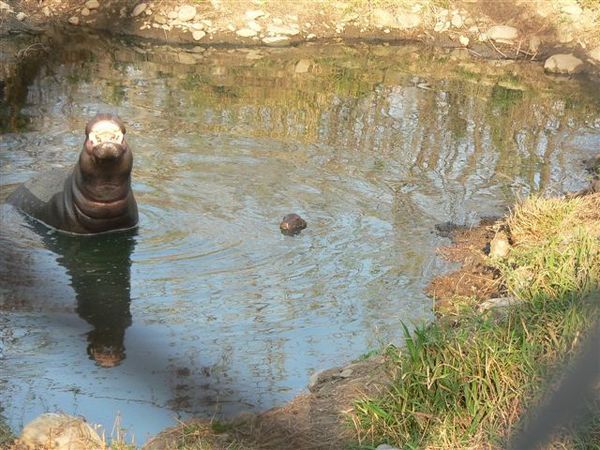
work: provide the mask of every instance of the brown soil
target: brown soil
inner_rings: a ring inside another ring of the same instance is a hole
[[[489,244],[501,227],[500,223],[492,219],[484,219],[478,226],[471,228],[457,227],[451,231],[449,236],[452,240],[452,245],[438,249],[438,253],[447,260],[460,263],[461,268],[451,273],[434,278],[426,290],[427,294],[435,300],[437,311],[447,311],[457,299],[464,298],[471,298],[479,302],[501,296],[502,292],[498,279],[498,271],[490,266],[488,254],[489,250]]]
[[[144,450],[157,450],[179,448],[186,445],[190,448],[202,448],[221,449],[230,448],[261,449],[343,449],[355,442],[350,413],[354,402],[360,398],[375,395],[387,386],[390,376],[384,356],[377,356],[351,364],[343,368],[330,369],[320,373],[310,392],[296,397],[283,407],[272,409],[261,414],[240,416],[223,426],[211,424],[207,421],[194,421],[163,431],[145,445]],[[203,448],[200,443],[208,446]]]
[[[178,44],[255,46],[268,45],[294,45],[302,42],[324,40],[399,41],[414,40],[441,46],[467,48],[473,55],[488,58],[542,60],[554,53],[572,53],[582,59],[588,72],[598,72],[600,67],[600,2],[593,0],[497,0],[452,0],[445,2],[434,0],[349,0],[345,1],[315,0],[290,1],[286,0],[212,0],[208,1],[178,0],[104,0],[91,10],[84,8],[84,1],[66,0],[8,0],[11,12],[0,7],[0,35],[15,32],[39,32],[54,27],[93,29]],[[509,41],[487,39],[486,32],[494,25],[508,25],[518,29],[518,37]],[[192,21],[176,24],[171,17],[184,5],[193,5],[198,13]],[[268,30],[271,25],[296,28],[298,33],[283,34],[283,41],[266,45],[264,38],[278,33]],[[249,22],[260,30],[253,36],[237,34],[242,29],[248,30]],[[260,10],[263,15],[249,21],[247,14]],[[134,16],[135,7],[141,4],[148,5],[144,11]],[[193,22],[204,30],[194,37]],[[388,19],[381,19],[381,14],[387,14]]]

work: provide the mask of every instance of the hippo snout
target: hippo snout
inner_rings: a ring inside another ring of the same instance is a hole
[[[292,213],[292,214],[285,215],[280,224],[280,229],[283,234],[292,236],[297,234],[301,231],[307,227],[306,221],[297,214]]]
[[[111,142],[106,142],[95,145],[92,149],[92,153],[97,160],[114,160],[119,158],[124,154],[125,150],[123,145]]]

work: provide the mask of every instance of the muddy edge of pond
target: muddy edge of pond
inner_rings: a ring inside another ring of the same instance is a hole
[[[0,1],[0,36],[18,33],[43,33],[52,28],[101,30],[115,35],[128,35],[164,43],[204,46],[224,45],[282,47],[313,41],[385,42],[418,41],[436,46],[463,48],[477,57],[499,59],[518,59],[543,61],[548,72],[567,74],[583,72],[600,74],[600,2],[577,0],[562,0],[554,2],[543,0],[513,0],[508,2],[491,2],[483,0],[451,0],[444,2],[429,0],[386,2],[320,0],[315,8],[315,0],[294,1],[264,0],[257,1],[213,0],[202,2],[188,2],[180,0],[145,1],[89,0],[85,2],[72,0],[25,0],[6,2]]]

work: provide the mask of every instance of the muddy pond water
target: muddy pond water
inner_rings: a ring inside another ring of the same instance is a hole
[[[134,157],[133,186],[141,214],[138,231],[90,238],[66,236],[24,219],[10,207],[2,204],[0,275],[0,414],[15,432],[44,411],[65,411],[102,425],[109,437],[116,419],[138,443],[186,416],[223,417],[279,406],[306,389],[311,373],[348,362],[388,343],[402,344],[402,321],[410,327],[432,320],[432,302],[422,291],[432,277],[450,267],[436,256],[436,247],[449,243],[434,230],[438,223],[475,224],[481,217],[501,215],[521,195],[578,190],[588,182],[582,163],[600,150],[600,89],[585,81],[547,78],[537,64],[476,61],[459,50],[431,50],[417,46],[315,45],[284,49],[179,48],[88,36],[64,37],[49,54],[27,68],[28,89],[13,93],[3,106],[0,148],[2,199],[18,184],[46,169],[73,165],[82,146],[84,123],[98,111],[116,112],[125,120]],[[279,233],[279,220],[292,211],[304,217],[309,227],[293,238]]]

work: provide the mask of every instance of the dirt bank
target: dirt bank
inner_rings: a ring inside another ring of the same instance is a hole
[[[0,21],[3,34],[25,32],[42,32],[51,27],[84,28],[178,44],[256,46],[287,46],[309,41],[330,40],[346,40],[385,41],[414,40],[442,46],[466,48],[476,56],[504,59],[524,59],[545,61],[553,54],[567,54],[578,59],[547,63],[547,70],[559,72],[600,71],[600,0],[562,0],[549,2],[545,0],[515,0],[507,1],[469,0],[456,1],[426,0],[359,0],[345,1],[323,0],[290,1],[268,0],[213,0],[200,2],[180,0],[117,0],[80,2],[72,0],[17,1],[0,2]]]

